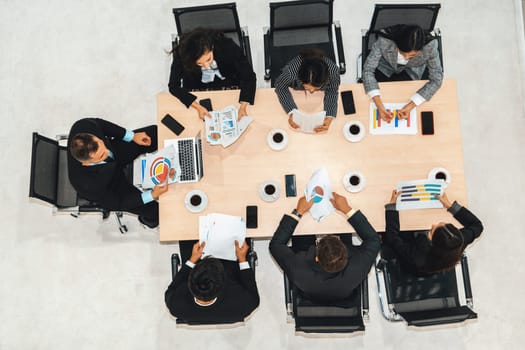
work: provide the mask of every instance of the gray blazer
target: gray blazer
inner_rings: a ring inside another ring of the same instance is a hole
[[[373,45],[371,51],[366,60],[363,70],[363,80],[366,93],[372,90],[379,89],[375,76],[375,69],[379,70],[388,77],[395,73],[400,73],[404,69],[409,76],[414,80],[420,80],[427,66],[429,70],[429,81],[416,92],[428,101],[441,86],[443,78],[443,72],[439,57],[437,40],[433,40],[424,46],[418,55],[408,60],[407,66],[398,66],[397,61],[398,48],[392,40],[379,36],[377,41]]]

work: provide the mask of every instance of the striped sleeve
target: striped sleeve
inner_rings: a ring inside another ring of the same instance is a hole
[[[275,84],[275,91],[282,106],[286,113],[289,114],[292,110],[297,108],[296,104],[288,88],[293,86],[293,82],[297,79],[299,68],[302,60],[299,55],[293,59],[285,66],[282,69],[280,76],[276,79]]]
[[[340,79],[339,68],[334,62],[327,58],[325,58],[325,62],[328,64],[329,74],[329,78],[326,85],[323,89],[325,93],[324,100],[324,107],[326,112],[326,116],[335,117],[337,116],[338,104],[338,91],[340,83]]]

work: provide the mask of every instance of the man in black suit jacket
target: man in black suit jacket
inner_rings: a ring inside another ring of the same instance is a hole
[[[255,279],[255,274],[247,262],[246,257],[249,247],[245,241],[241,248],[235,240],[235,249],[238,262],[230,261],[208,257],[201,260],[202,253],[205,243],[196,242],[193,246],[191,256],[183,266],[165,292],[165,302],[172,315],[188,323],[231,323],[243,321],[259,304],[259,296]],[[184,245],[192,244],[193,241],[180,242],[182,260],[185,261]]]
[[[157,148],[157,127],[153,125],[132,131],[105,120],[97,118],[84,118],[74,123],[69,133],[68,148],[68,169],[70,182],[81,197],[96,202],[106,209],[124,211],[139,215],[139,222],[152,228],[158,226],[158,204],[156,200],[163,193],[167,191],[168,185],[157,186],[151,191],[140,192],[126,177],[123,170],[126,165],[132,162],[138,155],[148,152],[154,152]]]
[[[270,243],[270,251],[272,255],[294,285],[308,298],[322,302],[331,302],[347,298],[357,286],[365,279],[380,249],[380,242],[377,234],[366,218],[360,211],[351,208],[345,197],[333,193],[332,203],[337,210],[346,215],[349,224],[353,226],[362,241],[361,246],[352,246],[351,234],[343,234],[339,240],[334,234],[323,237],[315,247],[315,237],[313,236],[308,250],[304,251],[297,248],[295,243],[292,239],[292,248],[288,247],[287,243],[291,237],[302,215],[310,209],[313,203],[306,201],[305,197],[300,198],[296,209],[290,214],[284,215]]]

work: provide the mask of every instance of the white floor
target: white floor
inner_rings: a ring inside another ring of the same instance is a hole
[[[524,147],[524,39],[520,0],[443,0],[437,25],[443,33],[445,75],[458,81],[469,206],[485,223],[485,234],[469,251],[472,282],[478,319],[467,324],[411,330],[402,323],[390,324],[381,317],[373,277],[370,273],[370,319],[365,333],[348,336],[309,337],[295,335],[293,325],[286,322],[280,273],[267,251],[268,241],[258,241],[256,247],[260,257],[257,277],[262,304],[245,326],[233,329],[184,329],[177,326],[164,307],[163,293],[170,279],[169,257],[178,246],[159,244],[155,234],[142,229],[134,217],[125,217],[130,232],[122,237],[112,219],[104,223],[99,217],[87,216],[76,220],[68,216],[52,216],[50,207],[27,198],[32,130],[49,135],[65,132],[76,119],[86,115],[101,115],[125,126],[136,127],[156,121],[156,93],[167,90],[170,56],[164,52],[170,48],[170,33],[176,31],[170,8],[210,3],[212,1],[64,0],[32,1],[0,0],[0,77],[1,159],[7,165],[1,176],[1,220],[4,229],[0,237],[0,349],[242,349],[356,348],[409,349],[517,349],[524,343],[525,307],[521,297],[525,285],[521,246],[525,241],[522,225],[523,220],[525,180]],[[348,70],[342,81],[355,82],[354,61],[360,49],[360,29],[369,26],[374,1],[335,0],[335,18],[342,22]],[[258,86],[263,87],[262,27],[268,25],[268,0],[238,0],[241,23],[249,27],[255,68],[259,78]]]

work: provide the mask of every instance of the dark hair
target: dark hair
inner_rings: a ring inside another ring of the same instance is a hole
[[[404,52],[419,51],[422,49],[427,42],[427,36],[421,27],[417,25],[395,25],[385,29],[386,37],[394,41],[400,51]]]
[[[346,247],[339,237],[334,235],[328,235],[319,240],[317,247],[317,257],[321,266],[326,272],[333,273],[338,272],[345,268],[348,262],[348,255]]]
[[[198,70],[199,66],[195,63],[202,55],[209,51],[212,51],[215,43],[217,39],[223,37],[223,34],[215,30],[206,28],[199,27],[182,35],[178,48],[178,52],[181,58],[182,63],[185,68],[191,71]]]
[[[318,49],[306,49],[301,52],[302,61],[298,71],[298,79],[304,84],[309,84],[317,88],[320,88],[324,86],[328,80],[329,76],[329,72],[327,63],[325,61],[325,56],[324,52]]]
[[[454,268],[456,264],[460,261],[464,248],[464,239],[460,230],[452,224],[448,223],[436,228],[432,236],[431,242],[432,246],[427,257],[427,261],[423,269],[423,272],[431,273],[450,270]]]
[[[217,297],[224,288],[225,276],[224,266],[218,259],[211,257],[207,257],[198,262],[189,274],[188,284],[188,288],[195,298],[204,301],[210,301]]]
[[[91,159],[90,155],[98,150],[98,144],[95,140],[93,135],[88,133],[80,133],[75,135],[71,141],[70,146],[70,152],[73,157],[77,160],[81,162],[87,161]]]

